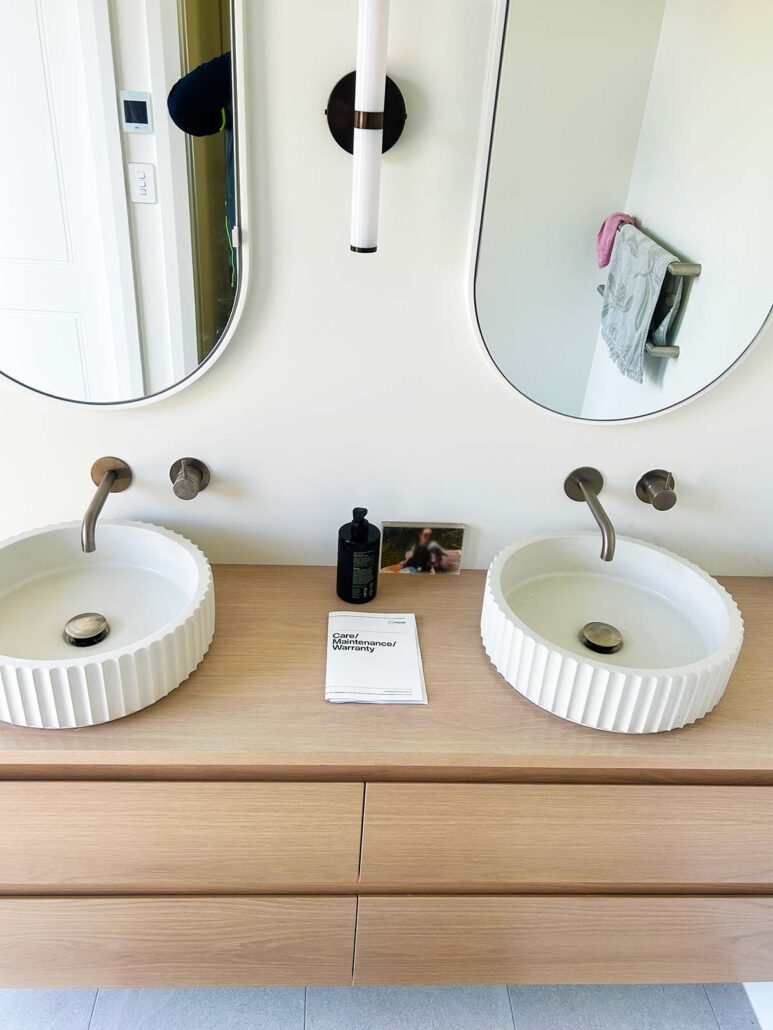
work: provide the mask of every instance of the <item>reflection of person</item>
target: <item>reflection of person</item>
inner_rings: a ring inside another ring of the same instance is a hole
[[[195,136],[213,135],[222,132],[225,140],[225,223],[231,271],[231,285],[236,286],[236,259],[232,242],[232,231],[236,223],[235,175],[234,162],[231,54],[227,52],[192,70],[176,82],[169,93],[167,105],[171,119],[183,132]]]
[[[400,564],[400,571],[410,573],[441,573],[445,571],[444,564],[446,552],[443,548],[433,537],[433,529],[426,527],[420,530],[418,540],[412,550]]]

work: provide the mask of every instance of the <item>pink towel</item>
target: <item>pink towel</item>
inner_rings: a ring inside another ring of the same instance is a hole
[[[606,267],[610,261],[616,235],[619,226],[624,223],[635,225],[635,218],[623,212],[614,212],[605,219],[597,235],[597,242],[596,247],[598,264],[600,268]]]

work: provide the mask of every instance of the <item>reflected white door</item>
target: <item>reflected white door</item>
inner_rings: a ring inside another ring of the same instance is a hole
[[[3,4],[3,27],[0,37],[0,88],[6,114],[0,149],[0,370],[20,381],[50,393],[85,400],[120,400],[143,395],[143,378],[108,16],[105,0],[10,0]]]

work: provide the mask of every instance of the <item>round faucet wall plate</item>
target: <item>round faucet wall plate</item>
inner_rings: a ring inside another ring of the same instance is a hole
[[[122,459],[111,456],[106,456],[95,461],[91,469],[91,477],[94,484],[98,487],[107,471],[115,471],[117,476],[110,490],[111,493],[123,492],[131,486],[133,480],[133,476],[130,466]]]
[[[579,484],[581,481],[586,484],[590,491],[598,496],[603,490],[604,482],[602,474],[595,467],[579,467],[567,476],[564,483],[564,493],[571,499],[577,502],[586,501]]]

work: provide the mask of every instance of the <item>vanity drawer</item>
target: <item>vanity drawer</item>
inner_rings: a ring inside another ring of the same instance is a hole
[[[184,986],[213,987],[277,985],[351,985],[356,905],[355,897],[284,897],[136,898],[0,898],[0,985],[19,987],[163,987]]]
[[[773,787],[530,785],[367,784],[360,885],[371,890],[564,891],[723,891],[773,885]]]
[[[281,892],[356,889],[363,794],[363,784],[243,783],[0,782],[0,893],[164,893]]]
[[[773,898],[476,896],[394,897],[371,896],[359,899],[354,979],[356,985],[555,983],[738,982],[773,979]]]

